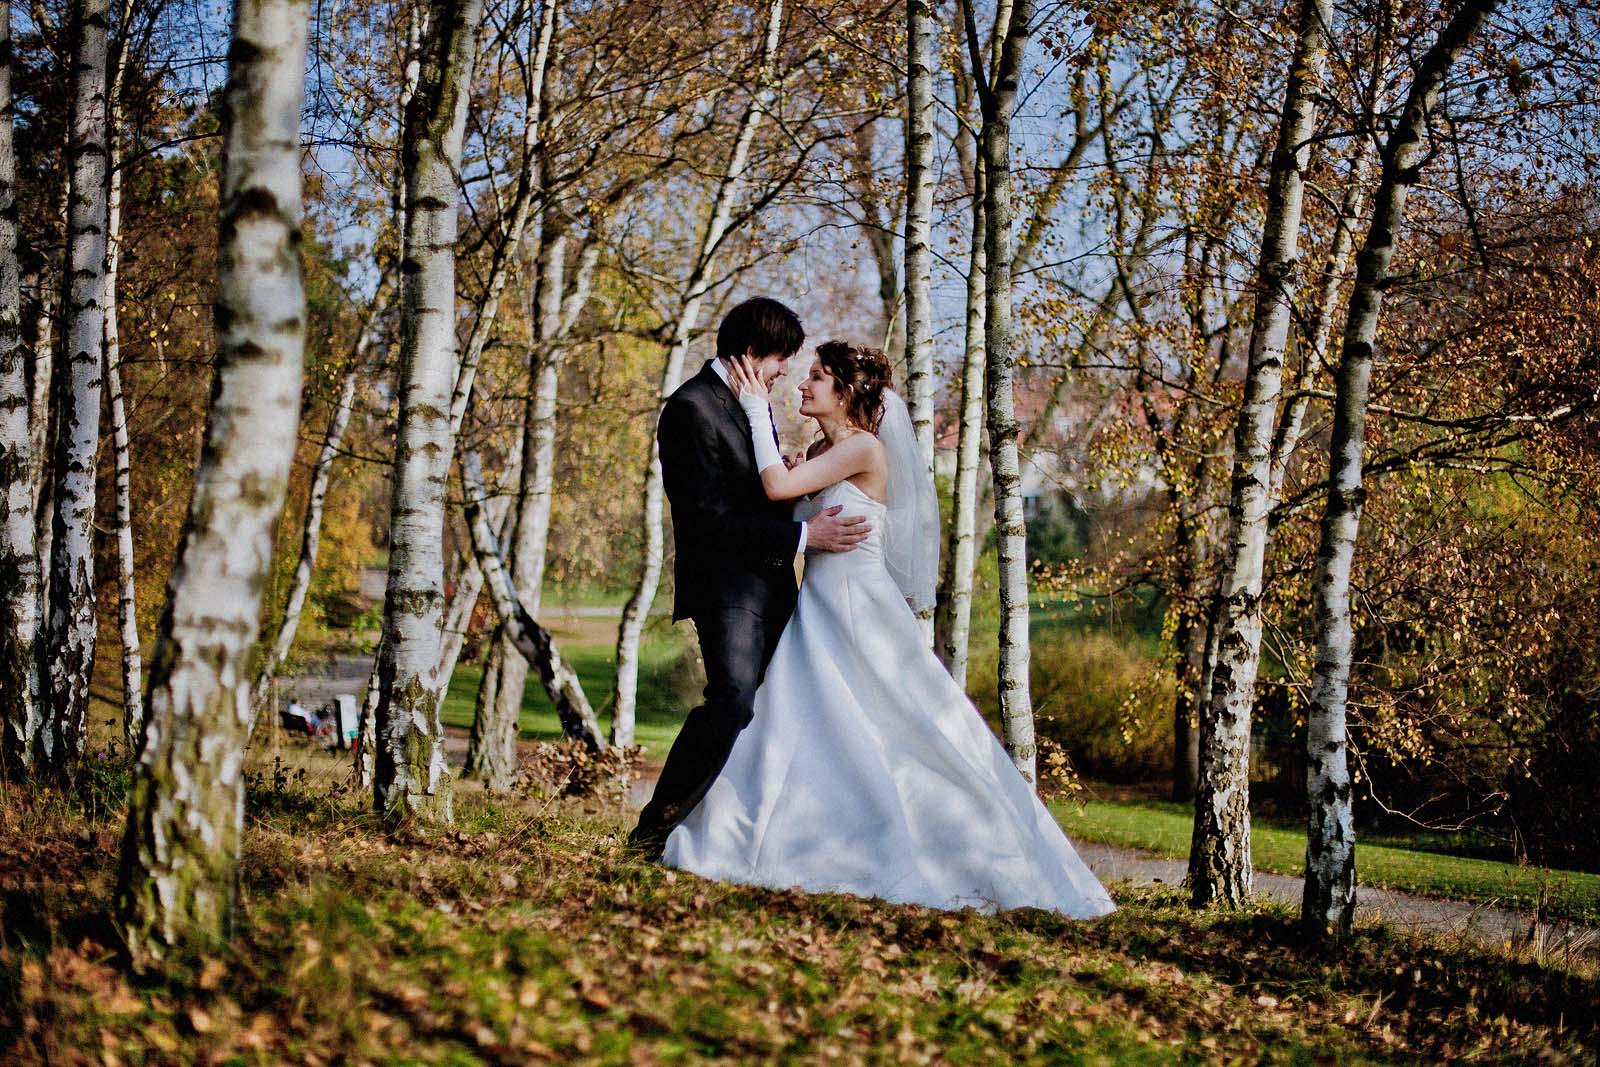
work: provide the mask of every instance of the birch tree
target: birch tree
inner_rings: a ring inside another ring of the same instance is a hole
[[[70,182],[63,329],[64,360],[57,361],[55,391],[60,417],[54,450],[52,485],[54,504],[47,619],[48,697],[39,736],[39,766],[61,775],[81,756],[97,636],[93,568],[93,531],[96,499],[95,462],[98,449],[106,304],[107,158],[107,0],[74,0],[71,10],[73,48],[72,109],[68,148]]]
[[[113,450],[114,531],[116,536],[118,571],[118,626],[120,643],[125,746],[132,753],[138,741],[143,711],[141,648],[137,623],[134,542],[131,494],[131,457],[125,399],[122,385],[117,280],[121,254],[123,167],[120,140],[121,98],[131,46],[132,3],[124,1],[119,8],[120,43],[116,49],[108,94],[108,171],[105,285],[104,371]]]
[[[373,787],[376,762],[378,706],[382,691],[380,682],[385,631],[380,630],[378,646],[375,650],[358,717],[356,742],[354,746],[355,775],[362,788]],[[420,3],[409,4],[400,92],[396,101],[402,140],[421,74],[421,52],[425,20],[433,9]],[[398,261],[405,262],[408,233],[408,184],[404,173],[396,183],[393,194]],[[452,434],[459,432],[459,422],[452,419]]]
[[[485,495],[480,461],[474,452],[463,456],[462,473],[467,492],[466,516],[479,566],[483,572],[486,587],[490,590],[501,627],[523,658],[537,670],[557,712],[566,736],[595,739],[590,750],[600,753],[606,749],[595,714],[588,702],[574,669],[562,659],[548,631],[540,626],[517,595],[482,506]]]
[[[768,6],[757,85],[740,121],[732,151],[722,174],[701,237],[694,264],[683,287],[680,308],[671,328],[669,347],[660,382],[659,401],[662,405],[681,382],[685,360],[704,302],[717,279],[714,273],[715,258],[730,228],[756,132],[775,95],[774,73],[784,14],[784,0],[772,0]],[[643,496],[644,553],[641,574],[623,610],[616,647],[617,669],[614,712],[617,736],[632,737],[636,709],[640,646],[645,623],[659,585],[665,550],[663,519],[664,489],[658,447],[653,428]]]
[[[546,102],[547,68],[559,7],[553,0],[542,5],[540,18],[534,29],[524,107],[522,149],[513,195],[497,219],[500,229],[479,307],[456,370],[448,404],[448,446],[443,460],[447,472],[473,396],[478,367],[497,320],[499,305],[538,194],[536,160],[542,148],[542,109]],[[432,681],[433,702],[443,701],[459,654],[465,621],[476,602],[482,579],[474,564],[464,575],[466,582],[449,605],[455,618],[444,617]],[[370,753],[374,736],[384,646],[382,637],[369,680],[358,727],[358,777],[366,784],[373,766]],[[421,66],[408,63],[402,97],[408,104],[417,91]],[[407,54],[416,55],[420,48],[421,20],[413,20]],[[409,193],[401,194],[401,233],[407,233]]]
[[[446,609],[443,622],[440,657],[437,673],[442,678],[451,676],[459,660],[473,613],[482,593],[484,577],[475,552],[471,549],[469,532],[469,544],[465,552],[458,555],[457,578]],[[506,517],[510,510],[511,499],[507,496],[498,496],[489,500],[485,506],[496,544],[502,543]]]
[[[1031,785],[1036,781],[1036,751],[1029,683],[1029,592],[1018,441],[1019,426],[1015,413],[1011,287],[1014,250],[1010,156],[1011,122],[1033,15],[1033,0],[1017,0],[995,31],[998,54],[991,78],[979,44],[972,0],[961,0],[974,79],[982,116],[980,146],[985,174],[985,326],[987,415],[998,537],[1000,612],[998,687],[1004,742],[1012,761]]]
[[[985,403],[985,345],[986,241],[985,176],[981,159],[973,166],[970,242],[966,290],[957,459],[945,561],[944,594],[938,601],[935,620],[935,647],[955,682],[966,688],[974,575],[979,544],[977,540],[979,485]]]
[[[977,559],[983,543],[980,534],[986,398],[985,303],[986,299],[985,182],[983,163],[970,124],[965,121],[970,100],[962,100],[961,85],[967,84],[966,98],[973,95],[970,72],[957,70],[958,110],[963,119],[955,140],[970,195],[970,227],[963,324],[963,353],[960,377],[958,438],[950,514],[935,606],[933,630],[934,650],[958,685],[967,688],[972,608]]]
[[[1328,251],[1313,322],[1305,337],[1301,360],[1292,384],[1290,396],[1274,433],[1268,489],[1269,501],[1274,508],[1281,502],[1290,461],[1300,444],[1317,374],[1324,368],[1353,250],[1355,230],[1363,213],[1371,175],[1371,155],[1365,142],[1359,142],[1353,154],[1338,212],[1334,239]],[[1272,524],[1269,519],[1269,543]]]
[[[220,347],[202,455],[154,653],[139,765],[132,790],[117,893],[118,918],[135,959],[161,958],[181,944],[210,942],[228,935],[235,899],[243,823],[245,749],[251,721],[247,660],[255,643],[298,424],[305,308],[301,260],[300,128],[309,5],[305,0],[237,0],[234,11],[228,80],[221,99],[223,145],[216,324]]]
[[[525,610],[536,619],[540,609],[550,510],[554,440],[555,393],[558,385],[555,362],[547,348],[555,328],[564,273],[566,237],[547,224],[542,230],[534,277],[532,342],[529,347],[530,381],[522,419],[523,441],[510,568],[512,585]],[[495,632],[478,693],[463,775],[481,779],[488,790],[502,793],[510,788],[516,772],[516,743],[528,666],[502,624]],[[484,573],[475,553],[478,574]]]
[[[547,541],[549,520],[548,504],[553,494],[555,407],[555,390],[561,345],[589,297],[593,275],[599,261],[600,245],[591,241],[579,254],[575,280],[562,304],[557,334],[548,339],[553,361],[546,369],[539,345],[532,348],[530,359],[537,373],[527,405],[535,411],[541,427],[535,435],[539,443],[538,452],[547,472],[534,477],[535,496],[544,498],[544,518],[531,521],[530,528],[543,527],[539,537]],[[460,655],[471,615],[484,587],[484,575],[475,552],[469,548],[458,572],[457,582],[445,614],[438,671],[442,692],[453,674]],[[501,544],[514,500],[506,495],[497,495],[484,505],[496,545]],[[521,496],[524,450],[529,442],[525,433],[501,474],[502,478],[518,485],[518,500]],[[484,707],[481,695],[474,719],[467,760],[468,774],[474,766],[473,747],[481,731],[477,720]],[[484,673],[486,684],[493,671],[492,658]],[[542,586],[543,564],[541,559],[536,585]],[[549,435],[548,447],[544,444],[546,431]],[[497,634],[494,639],[497,646],[502,636]],[[554,702],[557,694],[546,692]]]
[[[553,497],[558,390],[563,340],[579,310],[587,301],[593,272],[598,261],[599,245],[591,243],[580,252],[571,290],[564,299],[568,237],[551,220],[544,226],[532,304],[534,344],[530,345],[530,387],[523,414],[523,439],[512,552],[511,576],[518,598],[529,615],[537,618],[542,595]],[[497,633],[480,689],[470,738],[465,773],[481,778],[490,791],[509,790],[516,772],[516,742],[529,662],[502,627]],[[601,734],[588,735],[590,717],[579,715],[565,719],[582,725],[584,731],[575,737],[597,752],[605,747]]]
[[[932,269],[931,222],[933,201],[934,101],[931,51],[935,19],[928,0],[907,0],[907,60],[905,276],[907,403],[919,449],[928,468],[932,470],[934,453],[933,405],[934,389],[930,286]]]
[[[1417,65],[1400,117],[1381,147],[1379,180],[1350,298],[1336,379],[1329,453],[1330,464],[1314,582],[1316,651],[1307,718],[1308,838],[1301,925],[1315,938],[1350,931],[1355,907],[1354,833],[1347,754],[1346,709],[1353,648],[1350,597],[1352,566],[1364,498],[1363,474],[1366,411],[1380,314],[1397,242],[1404,226],[1408,191],[1418,181],[1428,153],[1429,124],[1441,89],[1453,65],[1499,3],[1495,0],[1465,0]]]
[[[439,670],[440,679],[450,679],[457,664],[470,617],[484,587],[484,578],[476,552],[470,549],[470,541],[445,618]],[[535,476],[534,483],[544,487],[536,492],[549,500],[553,491],[556,364],[546,370],[538,345],[532,347],[530,356],[536,375],[525,410],[533,409],[541,421],[538,451],[550,474]],[[558,336],[549,339],[556,357],[561,351],[556,342],[566,337],[588,297],[600,250],[598,243],[590,243],[580,254],[576,281],[563,304]],[[514,500],[501,494],[488,501],[485,507],[496,544],[501,544]],[[518,486],[518,500],[521,496],[523,463],[528,437],[525,432],[501,474],[503,479]],[[547,540],[549,517],[546,509],[541,537]],[[551,435],[548,450],[543,443],[545,420]],[[543,565],[541,561],[538,583],[542,587]],[[469,746],[468,765],[473,764]]]
[[[451,395],[450,422],[452,438],[460,433],[465,415],[470,405],[477,369],[498,313],[499,303],[540,191],[539,184],[544,173],[538,162],[544,153],[544,110],[548,104],[548,66],[559,14],[558,0],[543,0],[538,27],[530,49],[531,60],[524,107],[521,155],[515,191],[503,225],[503,236],[495,248],[484,297],[467,344]]]
[[[982,156],[970,116],[976,91],[971,71],[958,64],[954,72],[957,124],[954,146],[971,201],[970,225],[957,458],[952,503],[934,621],[934,648],[952,675],[964,687],[967,671],[974,573],[978,552],[993,525],[993,496],[981,485],[985,409],[986,185]],[[1050,213],[1065,191],[1065,184],[1108,122],[1124,107],[1122,92],[1100,94],[1112,103],[1097,119],[1089,110],[1095,98],[1075,87],[1072,96],[1073,137],[1037,202],[1035,217],[1023,231],[1010,264],[1013,285],[1043,240],[1050,224]],[[1022,440],[1022,455],[1036,449],[1068,389],[1065,374]],[[1088,347],[1108,327],[1121,292],[1114,279],[1109,296],[1098,305],[1084,344]],[[1151,226],[1141,225],[1139,240],[1125,262],[1131,274],[1149,251]],[[992,64],[1002,41],[990,40]]]
[[[558,3],[544,3],[536,28],[526,89],[521,160],[510,201],[498,216],[500,230],[481,298],[455,377],[449,404],[449,432],[452,456],[456,439],[460,436],[473,396],[478,368],[498,317],[499,306],[540,191],[536,183],[536,160],[543,150],[542,111],[547,106],[548,60],[558,14]],[[464,640],[466,625],[481,592],[483,577],[471,553],[442,619],[434,692],[437,701],[445,698]],[[372,784],[375,725],[383,647],[382,638],[368,681],[358,723],[356,773],[363,786]],[[401,98],[407,107],[416,91],[421,65],[408,61]],[[423,18],[412,18],[408,40],[408,56],[419,54]],[[398,215],[402,234],[406,231],[407,196],[402,190]]]
[[[1316,96],[1323,82],[1332,0],[1303,0],[1300,9],[1296,49],[1290,70],[1269,182],[1265,222],[1256,280],[1256,300],[1244,397],[1236,423],[1229,526],[1215,618],[1218,661],[1211,667],[1211,692],[1199,724],[1199,773],[1188,872],[1192,902],[1199,907],[1219,901],[1237,907],[1249,896],[1254,878],[1250,853],[1249,738],[1262,626],[1260,600],[1270,502],[1268,498],[1273,430],[1281,392],[1282,370],[1299,280],[1298,242],[1303,208],[1304,178],[1316,125]]]
[[[518,204],[525,216],[536,178],[540,188],[540,226],[531,287],[532,339],[529,364],[530,385],[523,411],[523,436],[511,571],[517,593],[530,614],[537,617],[541,595],[549,517],[549,468],[553,463],[554,415],[556,372],[549,343],[557,331],[564,284],[567,239],[551,203],[551,169],[544,123],[551,83],[548,68],[558,13],[555,0],[545,0],[529,51],[531,61],[524,118],[523,179],[530,198]],[[502,627],[497,629],[479,687],[464,771],[465,776],[479,777],[492,792],[509,790],[516,772],[516,741],[528,665]],[[478,581],[485,578],[474,554]],[[529,488],[543,483],[543,491]]]
[[[11,85],[12,63],[9,4],[0,6],[0,732],[0,758],[5,768],[21,770],[32,764],[32,743],[40,724],[39,650],[38,646],[40,579],[35,523],[34,444],[26,352],[21,343],[21,279],[17,255],[16,160],[13,141],[14,115]]]
[[[455,326],[455,258],[458,172],[482,9],[481,0],[454,3],[432,0],[418,86],[406,115],[402,145],[407,211],[402,269],[400,404],[390,528],[391,545],[379,666],[374,783],[376,809],[387,816],[449,821],[451,810],[436,674],[443,609],[443,536],[445,492],[452,449],[451,398],[457,370]]]

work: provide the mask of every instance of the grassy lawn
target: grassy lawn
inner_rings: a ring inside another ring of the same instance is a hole
[[[1597,976],[1478,948],[1364,929],[1334,948],[1302,943],[1291,910],[1270,906],[1194,913],[1175,892],[1113,887],[1120,911],[1090,923],[1029,910],[990,916],[717,884],[630,858],[618,846],[627,815],[594,800],[489,800],[467,787],[457,791],[456,824],[446,832],[380,824],[356,800],[327,792],[338,765],[302,782],[252,783],[240,881],[243,905],[234,939],[202,959],[180,957],[134,980],[122,970],[111,913],[121,810],[88,811],[73,797],[0,783],[0,1059],[5,1064],[272,1063],[669,1065],[674,1064],[1000,1064],[1255,1065],[1588,1062],[1600,1023],[1590,1009],[1600,996]]]
[[[1521,908],[1534,908],[1543,895],[1550,913],[1589,923],[1600,921],[1600,874],[1558,871],[1440,853],[1361,843],[1358,837],[1356,852],[1357,877],[1361,883],[1461,901]],[[1082,804],[1068,803],[1055,806],[1056,814],[1072,838],[1140,849],[1168,857],[1186,858],[1192,832],[1192,812],[1183,805],[1156,802],[1114,803],[1090,800]],[[1252,824],[1252,854],[1256,869],[1275,873],[1297,875],[1304,873],[1305,831]]]
[[[541,600],[545,612],[559,614],[562,610],[570,608],[602,608],[613,609],[620,613],[630,597],[632,591],[626,588],[612,589],[588,583],[575,582],[567,584],[546,583],[543,588]],[[658,598],[656,606],[667,603],[664,599]]]
[[[642,648],[636,719],[636,739],[655,758],[662,759],[681,726],[682,718],[699,693],[690,686],[687,692],[679,693],[681,669],[677,664],[687,641],[692,642],[687,626],[682,632],[662,626],[652,630]],[[609,729],[615,678],[614,646],[598,631],[605,630],[614,638],[615,620],[583,620],[587,624],[577,632],[556,632],[557,645],[578,673],[586,694],[594,705],[604,727]],[[478,664],[463,664],[453,674],[442,713],[446,725],[470,729],[483,668]],[[538,740],[561,740],[562,732],[557,716],[537,677],[532,677],[525,690],[520,722],[522,737]]]

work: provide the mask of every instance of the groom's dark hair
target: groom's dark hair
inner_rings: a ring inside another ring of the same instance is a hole
[[[805,334],[798,315],[786,305],[772,298],[756,297],[739,304],[729,311],[721,322],[717,337],[717,357],[734,359],[752,350],[757,357],[776,355],[791,356],[799,350],[805,339]]]

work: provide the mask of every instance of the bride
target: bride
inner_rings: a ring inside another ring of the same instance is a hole
[[[748,419],[764,489],[773,500],[802,498],[795,511],[800,522],[837,503],[866,516],[875,531],[856,550],[842,553],[808,553],[797,609],[780,640],[755,700],[754,715],[705,798],[668,837],[663,862],[713,879],[771,887],[845,893],[942,908],[1047,908],[1078,919],[1105,915],[1115,906],[962,691],[927,646],[913,607],[931,607],[938,553],[938,516],[932,481],[918,455],[906,406],[888,387],[889,369],[881,352],[833,340],[817,348],[817,359],[800,389],[801,413],[817,420],[822,438],[790,468],[778,452],[766,387],[751,367],[736,362],[730,377]]]

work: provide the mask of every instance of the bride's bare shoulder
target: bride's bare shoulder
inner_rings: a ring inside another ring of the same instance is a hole
[[[886,455],[885,448],[877,436],[867,431],[858,431],[850,433],[831,443],[826,438],[820,439],[807,449],[806,458],[810,460],[830,451],[836,451],[848,462],[866,462],[869,466],[881,463]]]

